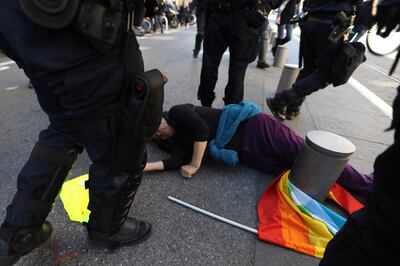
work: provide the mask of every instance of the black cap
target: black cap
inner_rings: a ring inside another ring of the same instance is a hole
[[[65,27],[69,25],[73,20],[77,13],[81,0],[19,0],[22,9],[27,17],[35,23],[39,25],[47,28],[56,29],[60,29]]]

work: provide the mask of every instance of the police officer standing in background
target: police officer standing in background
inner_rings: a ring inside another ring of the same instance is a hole
[[[0,265],[11,265],[49,239],[53,228],[46,219],[54,201],[78,154],[85,148],[92,162],[89,171],[89,179],[86,185],[89,190],[90,202],[88,208],[91,212],[86,228],[90,239],[103,243],[114,248],[124,245],[135,244],[149,236],[151,232],[151,224],[128,217],[128,212],[142,177],[142,170],[146,162],[145,143],[135,139],[134,134],[126,134],[123,140],[123,128],[127,128],[120,114],[124,86],[127,76],[143,72],[143,62],[137,41],[131,31],[127,33],[128,19],[131,23],[133,9],[135,13],[135,26],[140,25],[140,18],[144,14],[143,1],[115,0],[106,1],[64,0],[0,0],[0,49],[23,69],[32,82],[40,105],[49,118],[50,126],[40,132],[38,141],[35,145],[28,160],[18,175],[17,191],[7,210],[7,214],[0,228]],[[126,144],[136,141],[133,149],[124,154],[120,154],[118,143]]]
[[[228,83],[225,88],[225,95],[224,99],[225,105],[237,103],[243,100],[244,79],[248,64],[255,60],[258,52],[258,29],[267,18],[269,11],[279,6],[282,0],[215,0],[207,2],[207,9],[205,29],[203,49],[204,49],[200,81],[198,92],[198,98],[203,106],[211,106],[215,98],[214,90],[218,77],[218,68],[223,55],[228,47],[230,52],[229,73]]]
[[[191,4],[190,3],[190,8],[191,10],[195,9],[196,11],[197,35],[196,33],[195,40],[195,46],[193,50],[193,58],[197,58],[199,53],[201,49],[201,46],[204,36],[205,19],[206,13],[206,1],[211,1],[209,0],[193,0]]]
[[[280,120],[291,119],[299,114],[301,105],[307,95],[313,92],[326,87],[332,82],[331,72],[336,52],[343,43],[343,39],[340,34],[344,32],[350,24],[350,18],[354,11],[353,5],[359,0],[305,0],[303,7],[304,17],[300,22],[301,33],[300,42],[300,57],[304,59],[304,66],[292,88],[276,95],[272,98],[266,100],[269,107],[274,115]]]

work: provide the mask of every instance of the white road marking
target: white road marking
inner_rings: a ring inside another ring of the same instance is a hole
[[[3,88],[6,90],[14,90],[18,88],[18,86],[15,86],[11,87]]]
[[[2,71],[10,69],[10,67],[8,66],[1,66],[0,69],[0,71]]]
[[[0,67],[3,66],[14,64],[15,64],[15,61],[8,61],[0,63]]]
[[[379,109],[387,116],[391,119],[392,119],[393,108],[388,104],[371,91],[370,90],[355,79],[354,78],[350,78],[348,82],[353,88],[354,88],[370,102]]]

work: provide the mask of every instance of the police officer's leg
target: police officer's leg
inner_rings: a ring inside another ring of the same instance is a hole
[[[206,13],[202,12],[198,14],[197,19],[197,32],[195,40],[195,46],[193,50],[193,58],[197,58],[199,53],[201,49],[201,45],[203,40],[204,34],[205,18],[205,14]]]
[[[6,217],[0,229],[0,265],[10,265],[16,261],[23,255],[28,253],[47,240],[50,236],[52,229],[51,225],[45,220],[57,195],[75,160],[77,155],[82,149],[78,140],[66,131],[62,130],[51,124],[48,129],[42,131],[39,136],[39,140],[35,145],[29,159],[22,169],[18,177],[17,187],[17,191],[12,202],[8,207]]]
[[[330,78],[329,71],[333,55],[331,47],[328,43],[328,38],[330,31],[330,23],[312,22],[303,22],[302,26],[301,43],[305,43],[308,45],[302,45],[304,57],[312,58],[308,61],[313,62],[314,59],[316,68],[309,75],[305,76],[298,80],[293,84],[292,88],[276,95],[274,99],[267,99],[267,104],[275,116],[282,120],[287,118],[283,115],[287,106],[293,104],[301,103],[303,98],[315,91],[327,86]],[[326,66],[322,67],[326,70],[321,73],[321,60],[322,56],[329,56],[328,61],[324,59]]]
[[[237,103],[241,102],[243,100],[244,88],[244,80],[246,71],[248,64],[252,62],[256,59],[258,52],[258,29],[252,29],[248,27],[244,19],[243,10],[232,12],[232,18],[230,30],[229,41],[230,58],[228,84],[225,88],[225,97],[224,99],[225,105]]]
[[[331,81],[331,71],[333,59],[336,52],[341,42],[335,43],[328,41],[328,37],[331,31],[331,26],[329,23],[313,22],[309,23],[308,32],[309,36],[313,35],[315,37],[309,37],[316,54],[316,71],[300,80],[293,85],[293,90],[298,94],[304,97],[312,93],[313,92],[326,87]]]
[[[316,59],[317,57],[316,52],[313,48],[312,44],[305,34],[301,39],[301,44],[300,42],[301,47],[303,62],[303,67],[300,71],[295,83],[310,75],[316,71]],[[297,100],[293,101],[287,105],[286,111],[285,115],[286,119],[291,120],[300,114],[300,110],[301,106],[305,99],[305,97],[299,97]]]
[[[203,106],[211,106],[215,98],[214,90],[218,77],[218,68],[223,55],[228,46],[228,34],[226,25],[227,25],[229,18],[228,14],[217,12],[213,12],[208,18],[206,23],[203,47],[203,56],[200,80],[197,96]]]
[[[85,134],[85,147],[89,156],[93,163],[90,167],[88,184],[90,201],[88,207],[91,212],[89,221],[87,225],[88,232],[90,240],[96,240],[106,244],[113,248],[123,245],[128,245],[137,243],[147,238],[151,233],[151,224],[131,218],[127,216],[137,190],[140,184],[142,177],[142,170],[145,164],[145,157],[143,156],[137,171],[128,173],[116,173],[114,165],[119,163],[112,160],[114,138],[105,121],[98,120],[91,125]],[[132,164],[136,164],[135,160],[139,152],[132,149],[131,154],[125,155],[129,158],[132,158]],[[102,132],[102,134],[97,133],[94,137],[94,132]]]

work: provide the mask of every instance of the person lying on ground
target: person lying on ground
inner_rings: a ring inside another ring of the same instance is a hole
[[[292,130],[268,114],[262,113],[257,105],[250,103],[242,103],[227,106],[222,109],[196,106],[189,104],[174,105],[168,112],[164,112],[163,119],[153,138],[161,141],[160,147],[168,151],[172,155],[165,160],[146,163],[145,171],[167,170],[180,169],[181,175],[185,178],[190,178],[197,173],[201,165],[206,149],[212,158],[233,165],[240,161],[255,169],[270,175],[277,175],[291,168],[304,140]],[[372,185],[373,176],[362,174],[348,164],[339,177],[338,183],[353,192],[363,195],[367,194]],[[224,147],[224,149],[217,148]]]

